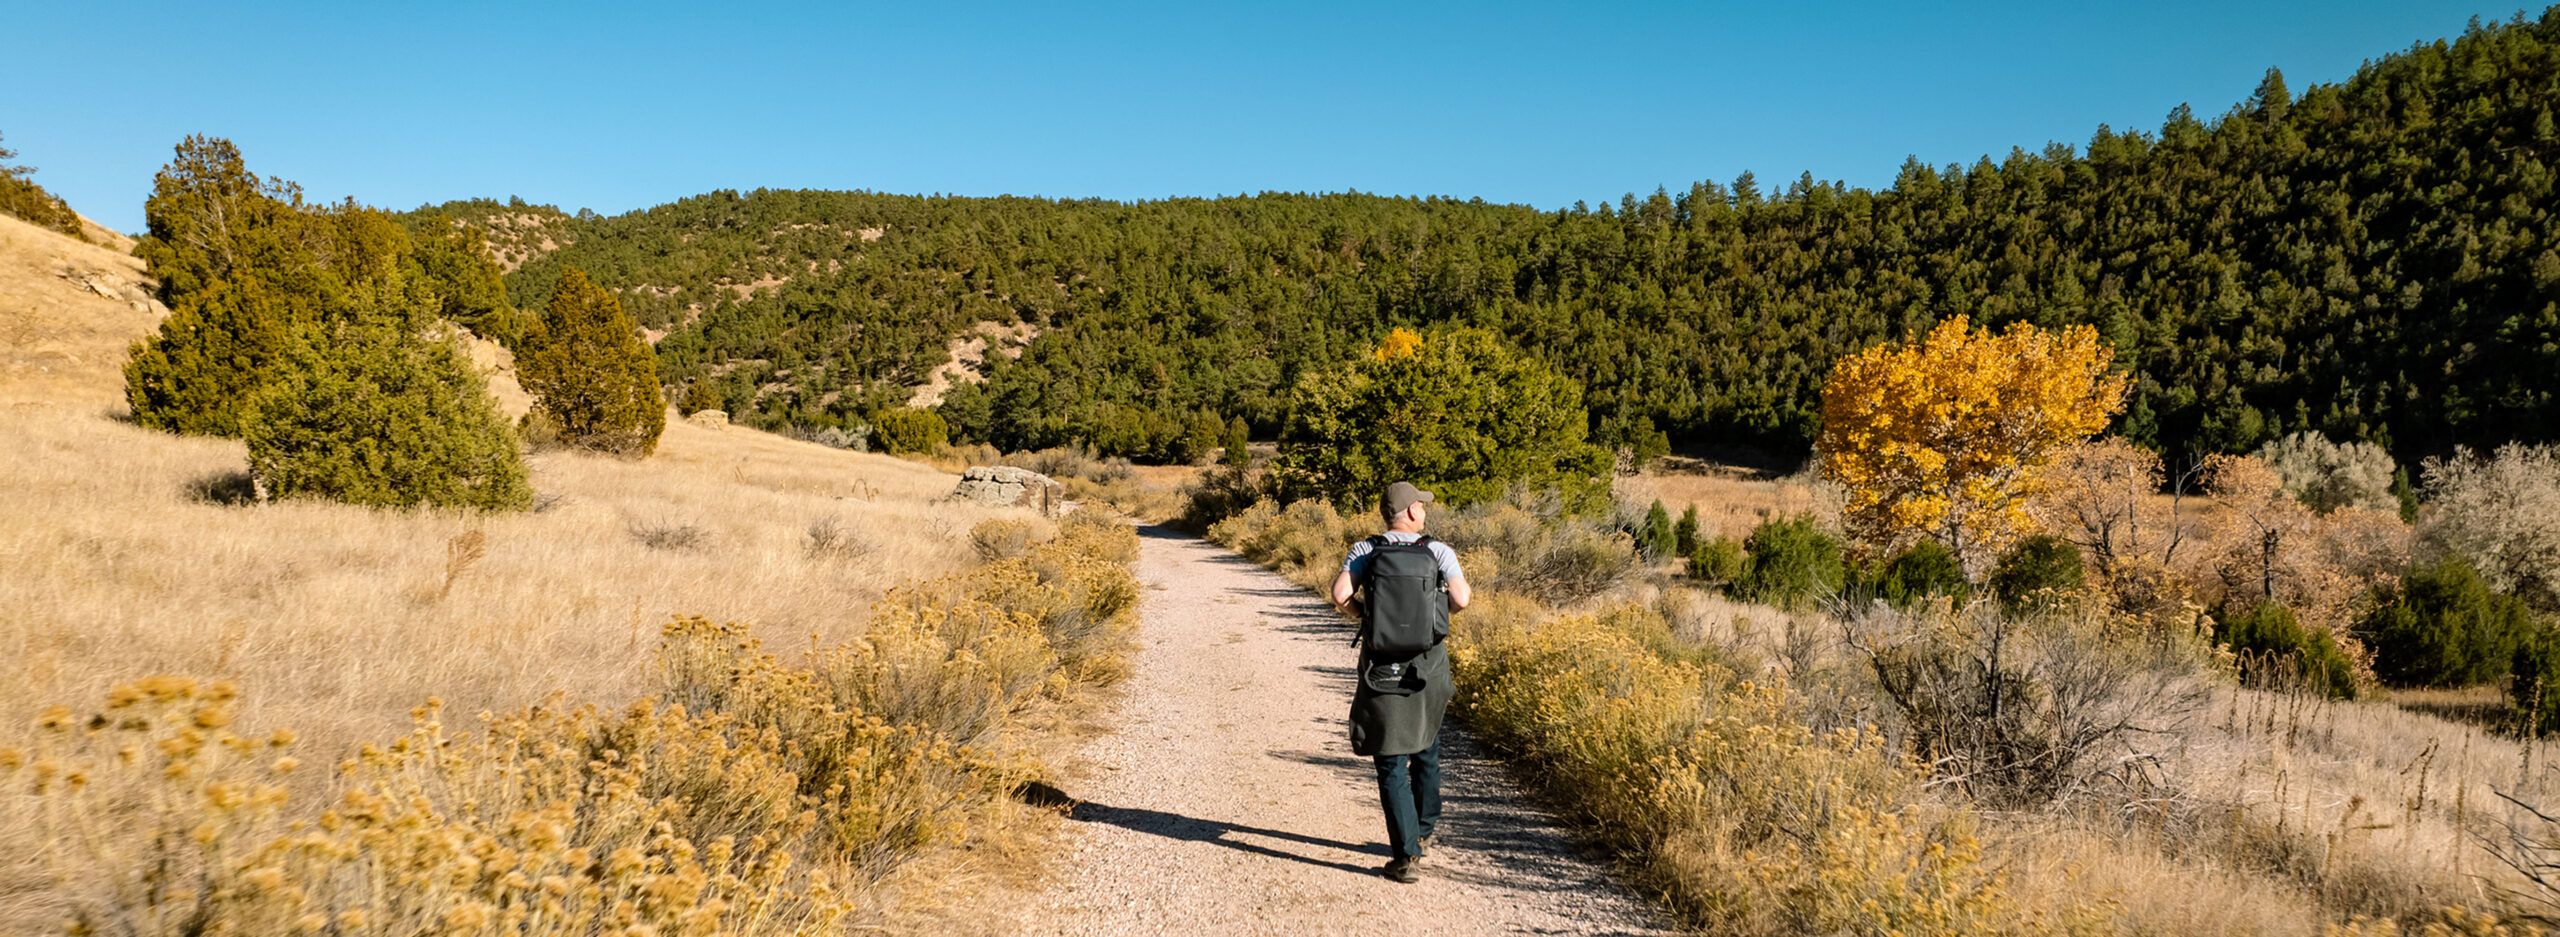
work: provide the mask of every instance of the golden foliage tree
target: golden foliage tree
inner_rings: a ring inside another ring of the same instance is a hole
[[[1994,558],[2035,525],[2025,505],[2035,473],[2060,450],[2099,431],[2123,402],[2128,379],[2108,371],[2114,354],[2087,325],[2051,332],[2021,321],[2000,332],[1974,330],[1965,316],[1950,318],[1913,343],[1879,345],[1840,360],[1822,390],[1823,427],[1817,442],[1823,476],[1846,489],[1843,517],[1852,532],[1872,543],[1895,548],[1918,536],[1934,539],[1962,558],[1969,578],[1978,578]]]
[[[527,330],[518,362],[525,389],[535,397],[535,410],[558,425],[560,439],[568,445],[639,458],[652,452],[666,422],[655,354],[614,295],[574,268],[562,273],[543,316]]]

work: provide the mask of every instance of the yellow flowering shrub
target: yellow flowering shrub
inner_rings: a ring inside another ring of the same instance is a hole
[[[1350,544],[1362,536],[1330,503],[1309,498],[1283,506],[1272,500],[1259,501],[1245,510],[1211,525],[1205,537],[1273,569],[1300,586],[1320,590],[1329,587]]]
[[[2413,928],[2405,928],[2390,920],[2371,920],[2360,918],[2343,925],[2331,925],[2324,932],[2328,937],[2539,937],[2552,932],[2544,927],[2528,921],[2503,921],[2492,915],[2467,911],[2458,907],[2449,907],[2442,910],[2437,920],[2427,921]]]
[[[790,665],[763,651],[744,625],[681,616],[664,628],[657,663],[661,694],[616,711],[555,700],[502,717],[483,715],[477,733],[449,733],[437,701],[417,708],[409,735],[346,756],[328,782],[298,780],[291,732],[252,736],[232,729],[237,688],[163,675],[114,688],[98,712],[46,711],[31,747],[0,749],[0,820],[38,831],[46,900],[61,906],[69,934],[182,935],[747,935],[839,933],[862,908],[858,890],[923,848],[960,839],[1037,767],[1001,750],[1015,718],[1044,694],[1118,676],[1136,606],[1134,531],[1088,518],[1016,556],[961,575],[897,588],[877,605],[866,637]],[[328,796],[297,811],[294,797],[323,789]]]
[[[420,708],[413,734],[384,746],[369,746],[339,767],[334,802],[314,816],[288,817],[286,776],[298,769],[289,732],[254,739],[227,728],[234,688],[165,675],[117,687],[102,711],[81,719],[60,708],[46,716],[33,752],[0,752],[12,796],[1,800],[43,835],[53,887],[68,903],[70,934],[295,934],[558,935],[631,932],[697,935],[825,932],[854,909],[825,872],[794,862],[814,817],[796,803],[793,780],[767,752],[733,746],[723,724],[644,704],[621,714],[535,709],[496,720],[480,736],[447,736],[434,703]]]
[[[1643,875],[1696,925],[1713,933],[1926,935],[2096,933],[2108,923],[2101,906],[2025,909],[2009,894],[2003,874],[1985,865],[1964,811],[1918,803],[1918,772],[1872,732],[1816,733],[1801,723],[1783,686],[1742,681],[1703,654],[1679,653],[1658,636],[1668,628],[1651,610],[1629,605],[1541,620],[1530,603],[1498,599],[1465,618],[1452,649],[1463,713],[1491,742],[1535,764],[1548,789],[1612,845],[1639,860]]]

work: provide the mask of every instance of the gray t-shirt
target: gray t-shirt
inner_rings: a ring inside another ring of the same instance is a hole
[[[1370,555],[1374,552],[1374,545],[1366,538],[1351,545],[1342,569],[1352,575],[1354,586],[1365,584]],[[1437,560],[1440,571],[1445,579],[1451,581],[1463,580],[1464,576],[1455,550],[1442,542],[1435,540],[1427,546]],[[1389,531],[1381,535],[1393,543],[1412,543],[1422,539],[1423,534]]]

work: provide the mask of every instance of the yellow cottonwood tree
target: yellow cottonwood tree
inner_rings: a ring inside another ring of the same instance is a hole
[[[1896,548],[1916,537],[1933,538],[1962,558],[1968,578],[1977,579],[1999,554],[2035,526],[2025,503],[2035,471],[2062,449],[2101,430],[2126,396],[2127,377],[2108,372],[2113,353],[2087,325],[2050,332],[2021,321],[2000,332],[1973,330],[1966,316],[1947,319],[1913,343],[1877,345],[1839,361],[1821,393],[1823,425],[1817,442],[1823,476],[1845,488],[1844,520],[1853,534],[1873,543]]]

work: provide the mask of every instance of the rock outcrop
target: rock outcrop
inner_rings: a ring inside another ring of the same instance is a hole
[[[1038,509],[1045,517],[1059,516],[1065,501],[1064,485],[1049,477],[1023,468],[1008,466],[973,466],[963,472],[961,481],[952,494],[953,499],[1002,506],[1018,506]]]

